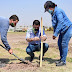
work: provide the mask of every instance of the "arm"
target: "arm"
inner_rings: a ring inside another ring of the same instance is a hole
[[[39,41],[41,39],[39,37],[35,37],[33,38],[29,38],[25,39],[29,42],[34,41]]]
[[[27,38],[26,40],[29,42],[33,41],[35,39],[33,38]]]
[[[8,29],[4,28],[2,28],[1,33],[1,39],[6,48],[7,52],[8,50],[11,55],[13,51],[12,50],[9,44],[8,45],[7,37],[7,33]]]
[[[57,12],[57,17],[58,23],[55,31],[53,35],[53,36],[57,37],[60,32],[61,29],[63,25],[64,19],[63,21],[63,16],[61,12]]]
[[[26,34],[26,40],[29,42],[35,41],[39,41],[41,39],[38,37],[31,38],[29,37],[33,34],[30,34],[31,32],[29,29]]]

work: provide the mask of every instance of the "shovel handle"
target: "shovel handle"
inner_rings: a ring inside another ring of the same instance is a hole
[[[18,55],[17,57],[14,53],[11,54],[19,59]]]

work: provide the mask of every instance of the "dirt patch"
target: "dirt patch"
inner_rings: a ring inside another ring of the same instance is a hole
[[[23,64],[25,63],[10,63],[10,60],[12,62],[13,61],[13,57],[12,59],[11,56],[7,55],[8,54],[3,54],[3,56],[1,54],[0,58],[1,57],[0,61],[3,63],[6,63],[1,65],[3,67],[1,68],[0,69],[2,69],[2,71],[3,72],[3,70],[6,70],[4,72],[15,72],[13,71],[18,72],[24,72],[25,71],[26,72],[26,69],[27,70],[32,72],[36,72],[37,69],[38,71],[39,66],[39,65],[36,61],[35,63]],[[28,43],[25,38],[26,34],[27,33],[17,33],[11,34],[13,33],[8,33],[8,38],[7,36],[8,40],[8,41],[15,54],[18,56],[23,58],[29,56],[27,55],[26,54],[26,50],[25,52],[26,48],[26,45],[27,47]],[[49,48],[51,48],[51,52],[53,48],[58,49],[57,40],[58,42],[58,36],[55,41],[54,39],[53,41],[52,36],[54,34],[50,33],[47,32],[46,34],[47,36],[47,40],[45,42],[49,44]],[[72,53],[72,38],[69,43],[69,53]],[[46,60],[49,59],[50,61],[50,63],[52,59],[50,58],[46,58]],[[50,69],[49,65],[47,62],[47,65],[48,67],[46,68],[47,70],[49,66],[49,69]],[[1,51],[0,52],[1,52],[5,53],[3,51],[5,50],[2,50],[2,46],[1,48]],[[6,59],[7,57],[9,58],[10,57],[11,59],[12,60]],[[2,60],[2,57],[6,56],[4,57],[6,57],[5,59],[3,58]],[[39,70],[38,72],[39,72],[43,69]],[[19,55],[19,53],[21,53],[20,56]],[[56,68],[52,69],[55,70],[55,69]],[[44,68],[46,67],[42,67]],[[45,72],[47,72],[46,70]],[[51,64],[50,65],[51,67]]]
[[[29,62],[28,64],[20,63],[14,63],[6,64],[6,67],[2,67],[1,69],[5,69],[6,71],[13,70],[25,70],[23,71],[29,70],[33,71],[37,69],[39,66],[38,64],[34,64]]]

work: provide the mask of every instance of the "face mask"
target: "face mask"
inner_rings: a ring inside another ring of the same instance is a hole
[[[15,24],[13,23],[10,24],[12,25],[10,26],[15,27]]]
[[[33,28],[33,31],[39,31],[39,29],[37,29]]]
[[[33,28],[33,30],[34,34],[38,33],[36,32],[40,30],[38,29]]]
[[[35,31],[38,31],[40,29],[35,29]]]
[[[53,12],[53,10],[48,9],[48,11],[51,15]]]

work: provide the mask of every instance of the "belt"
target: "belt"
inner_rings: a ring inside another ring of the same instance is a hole
[[[30,44],[33,45],[40,45],[38,44]]]

